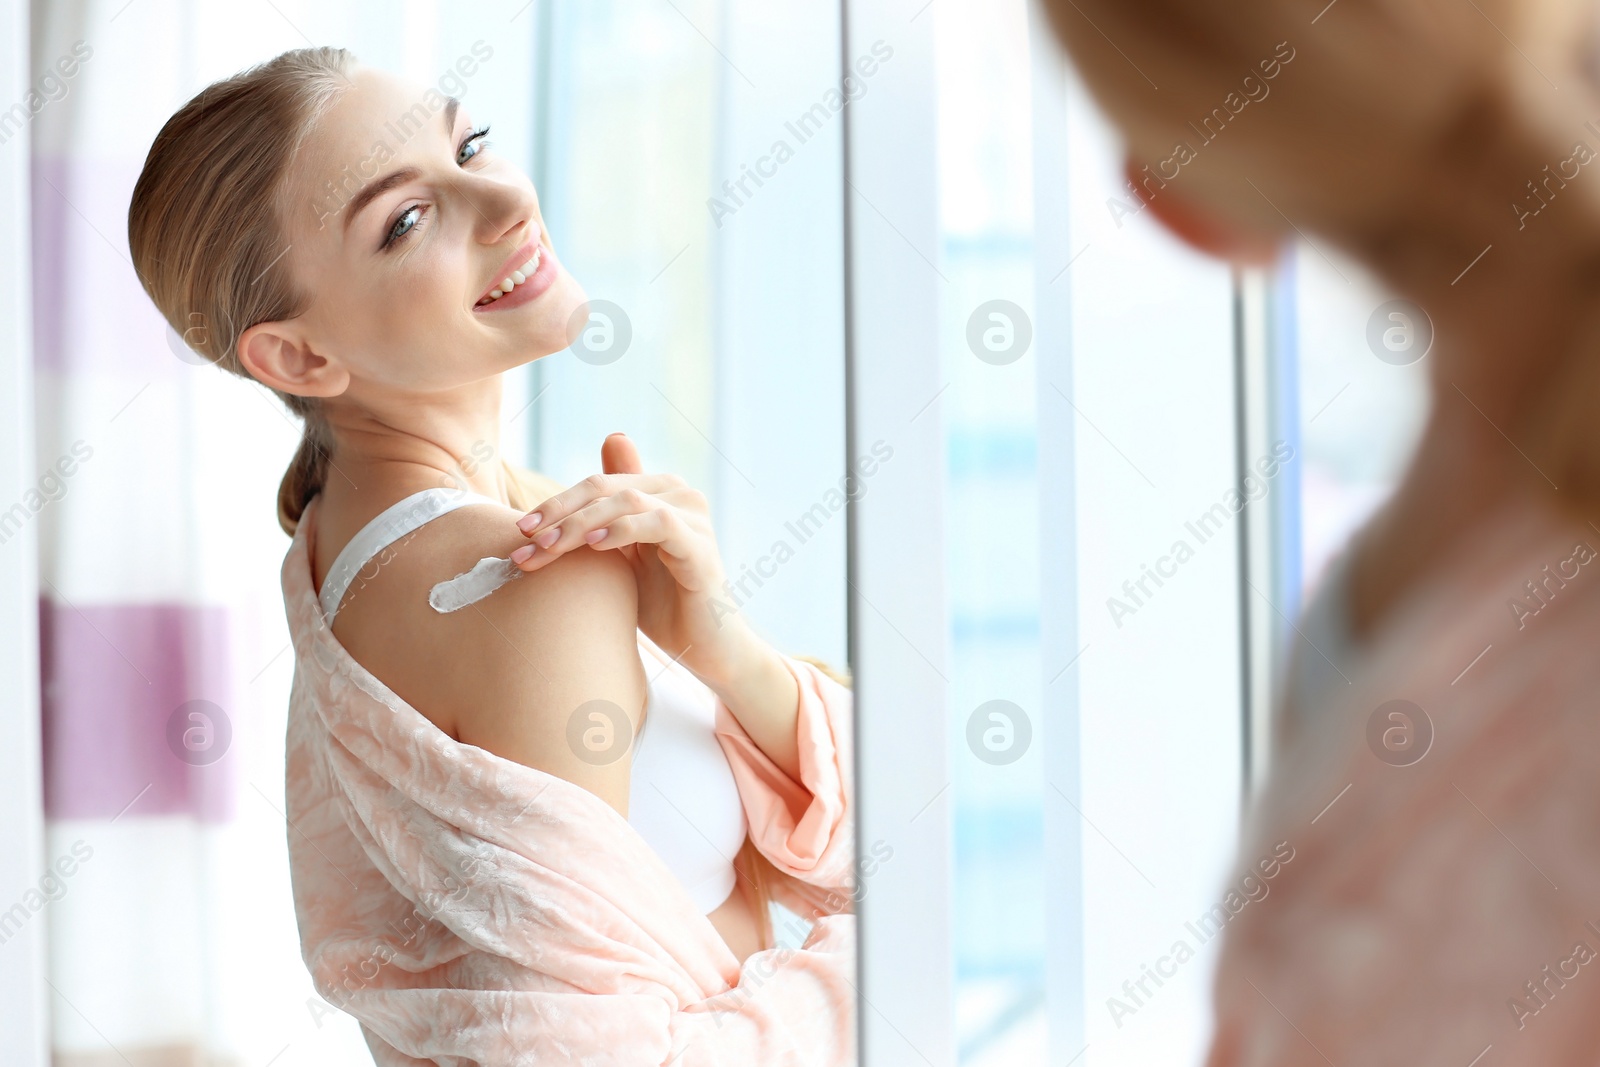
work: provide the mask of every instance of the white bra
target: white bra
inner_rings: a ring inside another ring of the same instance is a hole
[[[683,884],[702,913],[710,913],[726,900],[737,882],[732,862],[749,828],[733,774],[714,732],[715,698],[700,680],[639,634],[640,653],[649,679],[644,717],[633,743],[628,820]],[[483,495],[460,489],[436,488],[421,490],[392,505],[366,524],[339,553],[322,584],[318,597],[330,629],[350,584],[374,555],[431,520],[468,504],[508,505]]]

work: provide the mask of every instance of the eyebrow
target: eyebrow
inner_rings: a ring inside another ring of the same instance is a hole
[[[415,167],[407,167],[366,184],[350,200],[344,215],[344,230],[347,234],[355,217],[376,198],[397,186],[413,180],[421,174]],[[453,133],[459,106],[459,99],[450,96],[446,101],[443,117],[447,137]]]

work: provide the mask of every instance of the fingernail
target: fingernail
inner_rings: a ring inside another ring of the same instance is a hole
[[[531,545],[524,545],[514,550],[511,554],[512,561],[517,564],[521,564],[527,561],[531,557],[535,550],[535,546]]]
[[[608,533],[608,528],[600,528],[589,532],[585,537],[586,542],[592,545],[597,543],[605,538]]]
[[[520,530],[526,535],[531,535],[533,531],[537,528],[542,520],[541,513],[536,512],[525,516],[518,520],[517,525]]]
[[[535,543],[540,547],[547,548],[551,547],[560,537],[560,527],[547,530],[538,535],[535,539]]]

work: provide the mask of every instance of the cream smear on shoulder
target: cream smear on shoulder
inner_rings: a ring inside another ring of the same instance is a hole
[[[438,613],[452,612],[483,599],[511,580],[522,576],[524,572],[507,558],[484,557],[468,571],[435,585],[429,593],[429,603]]]

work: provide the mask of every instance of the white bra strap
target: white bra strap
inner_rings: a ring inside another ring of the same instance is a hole
[[[324,580],[318,597],[328,625],[332,625],[344,597],[352,581],[371,558],[391,543],[438,517],[465,505],[487,503],[505,507],[504,503],[482,494],[455,488],[435,487],[413,493],[387,508],[358,531],[339,553]]]

